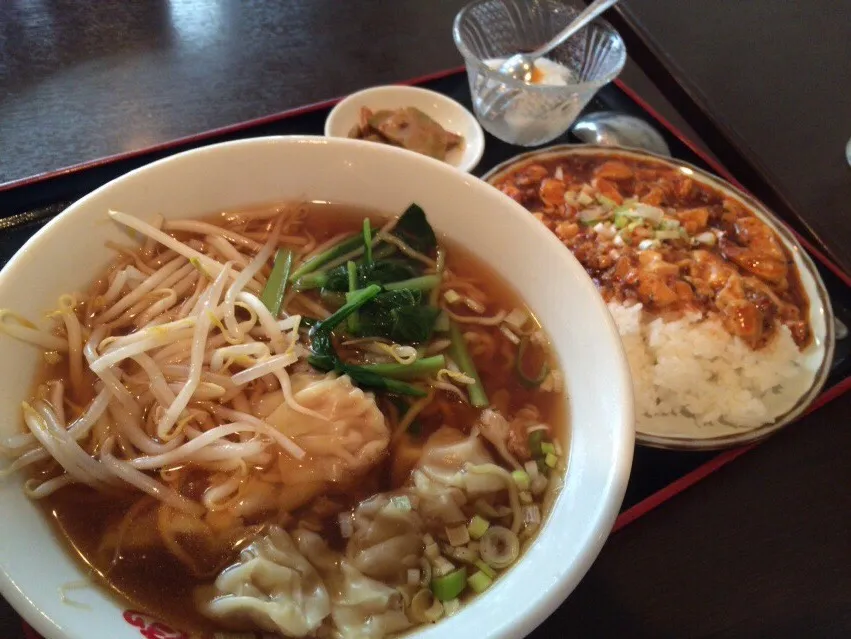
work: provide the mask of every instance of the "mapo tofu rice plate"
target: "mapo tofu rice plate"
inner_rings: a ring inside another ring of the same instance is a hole
[[[627,352],[634,383],[638,432],[677,437],[722,437],[762,426],[790,408],[812,383],[815,373],[806,355],[815,349],[809,299],[791,253],[778,234],[737,197],[699,179],[692,170],[639,154],[552,151],[495,171],[488,181],[525,207],[570,249],[595,282],[615,320]]]

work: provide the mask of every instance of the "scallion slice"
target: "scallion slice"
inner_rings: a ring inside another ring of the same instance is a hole
[[[477,593],[482,593],[493,583],[493,579],[481,571],[478,571],[470,576],[467,582],[472,590]]]
[[[528,388],[537,388],[545,379],[549,372],[549,365],[545,361],[536,377],[531,377],[527,376],[523,369],[523,361],[529,342],[529,337],[523,337],[520,342],[517,356],[515,366],[516,373],[522,385]]]
[[[490,566],[482,560],[478,560],[473,565],[490,578],[495,579],[498,573]]]
[[[524,491],[529,489],[531,480],[529,475],[526,471],[520,470],[514,470],[511,474],[518,488],[519,489]]]
[[[519,558],[520,544],[517,535],[507,528],[500,526],[491,526],[481,539],[480,552],[482,559],[489,565],[498,569],[506,568]]]
[[[535,430],[529,434],[528,441],[529,449],[532,457],[536,459],[543,457],[542,444],[543,443],[544,431],[540,430]]]
[[[435,597],[440,601],[448,601],[457,598],[465,588],[467,577],[466,567],[462,567],[442,576],[433,578],[431,584],[431,590]]]
[[[472,519],[467,527],[471,538],[477,540],[482,537],[490,526],[490,522],[478,515],[475,515]]]

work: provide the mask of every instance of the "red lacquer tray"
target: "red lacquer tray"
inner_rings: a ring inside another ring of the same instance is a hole
[[[6,217],[0,217],[0,266],[36,231],[78,197],[128,171],[180,151],[229,140],[267,135],[321,134],[326,114],[337,103],[335,99],[236,124],[141,150],[102,159],[0,186],[0,209]],[[613,530],[619,530],[753,448],[749,446],[718,453],[674,452],[639,447],[636,451],[632,474],[622,510]],[[729,172],[662,117],[626,84],[617,81],[603,89],[588,107],[589,111],[614,110],[638,116],[656,126],[666,139],[675,156],[712,172],[745,189]],[[799,240],[815,261],[828,289],[836,316],[846,324],[851,323],[851,278],[819,251],[809,239],[798,235]],[[851,354],[847,338],[838,342],[832,371],[824,391],[808,410],[813,410],[848,391],[851,386]],[[452,69],[401,83],[422,86],[441,92],[470,107],[470,96],[464,69]],[[187,635],[133,610],[127,610],[124,619],[146,639],[188,639]],[[503,143],[488,135],[485,154],[475,174],[480,175],[499,163],[527,150]],[[24,637],[38,639],[38,635],[24,623]],[[575,142],[566,135],[553,143]]]

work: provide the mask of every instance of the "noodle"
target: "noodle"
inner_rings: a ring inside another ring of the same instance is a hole
[[[26,431],[6,438],[0,446],[11,459],[0,477],[26,471],[25,494],[42,504],[97,573],[138,598],[141,610],[185,620],[184,627],[204,634],[210,627],[209,598],[227,599],[222,587],[250,557],[265,561],[262,579],[276,579],[289,551],[275,546],[278,533],[297,537],[310,531],[328,547],[330,571],[340,571],[344,555],[355,571],[368,559],[395,567],[369,575],[372,582],[410,595],[430,585],[420,567],[433,568],[423,555],[429,533],[443,540],[448,528],[465,528],[484,499],[496,525],[520,529],[526,521],[542,521],[526,505],[543,506],[542,470],[532,492],[518,491],[509,473],[529,461],[516,449],[538,430],[550,440],[556,431],[545,392],[520,385],[513,370],[518,347],[499,329],[507,311],[523,304],[483,275],[486,270],[444,246],[428,248],[410,238],[410,227],[394,236],[395,217],[379,227],[312,213],[314,204],[231,212],[205,220],[144,220],[113,211],[110,218],[142,235],[138,249],[110,243],[115,259],[87,292],[62,296],[45,329],[0,308],[0,331],[49,353],[33,397],[22,408]],[[355,317],[318,334],[316,324],[336,314],[353,282],[315,285],[346,275],[371,294],[370,259],[387,261],[374,272],[402,273],[379,293],[406,291],[376,301],[401,305],[380,318],[381,305],[365,298]],[[277,624],[248,616],[221,622],[238,631],[274,630]],[[306,270],[315,269],[301,291],[292,286],[282,265],[295,267],[318,257]],[[490,407],[507,415],[489,431],[475,389],[491,396]],[[448,290],[454,290],[475,315],[440,312]],[[306,634],[331,637],[336,631],[332,614]],[[477,557],[474,547],[445,551],[452,561]],[[405,607],[392,610],[405,627],[415,622]],[[240,596],[248,603],[258,590],[249,582]],[[514,439],[489,441],[501,427]],[[367,257],[362,235],[379,248]],[[437,458],[444,467],[439,473],[425,468]],[[356,262],[353,276],[349,266],[323,277],[349,260]],[[400,565],[406,583],[393,581]]]

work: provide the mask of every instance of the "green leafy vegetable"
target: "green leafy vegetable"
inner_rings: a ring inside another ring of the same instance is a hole
[[[386,337],[398,343],[406,344],[424,342],[431,338],[435,321],[440,309],[422,304],[422,293],[416,290],[401,289],[380,293],[369,305],[364,307],[360,315],[360,327],[359,332],[360,336]]]
[[[549,372],[549,367],[546,361],[542,364],[538,374],[534,377],[528,376],[523,369],[523,362],[529,342],[529,337],[524,337],[520,340],[517,357],[515,363],[515,367],[516,373],[522,385],[528,388],[536,388],[542,384]]]
[[[539,459],[543,457],[543,452],[541,447],[544,440],[544,430],[535,430],[528,435],[528,444],[531,456],[536,459]]]
[[[320,370],[329,371],[334,370],[341,374],[348,374],[357,384],[402,395],[425,396],[425,391],[400,381],[384,377],[363,367],[347,364],[341,360],[334,349],[333,340],[333,330],[353,313],[380,294],[381,288],[377,285],[372,285],[367,288],[356,291],[349,295],[346,303],[329,317],[316,323],[310,331],[311,343],[311,354],[308,360],[311,365]]]
[[[290,277],[290,281],[295,282],[304,276],[315,271],[320,267],[343,255],[356,249],[361,245],[362,239],[360,235],[356,235],[343,241],[336,245],[304,262],[299,268],[294,271]]]
[[[363,225],[363,237],[365,252],[365,263],[368,265],[372,264],[373,260],[372,247],[372,237],[371,226],[369,218],[364,218]]]
[[[358,288],[358,276],[356,263],[352,261],[348,261],[346,265],[348,277],[348,289],[349,293],[355,292]],[[358,311],[356,310],[347,317],[349,331],[353,334],[357,333],[359,324],[358,319]]]
[[[409,261],[398,259],[379,259],[370,264],[356,263],[358,288],[363,288],[371,284],[386,284],[413,279],[418,275],[419,271],[413,267]],[[344,292],[349,290],[349,277],[348,266],[345,264],[326,271],[315,272],[297,281],[298,290],[308,290],[314,288],[321,288],[333,291]]]
[[[385,285],[385,289],[389,291],[403,289],[422,291],[433,289],[440,285],[440,277],[436,275],[424,275],[405,280],[392,282]]]
[[[265,286],[261,294],[260,300],[274,317],[278,317],[285,293],[294,255],[290,249],[279,249],[275,256],[272,270]]]
[[[449,334],[451,343],[449,349],[450,355],[462,372],[475,380],[474,384],[468,386],[468,390],[470,402],[474,407],[481,408],[485,407],[489,405],[489,401],[474,363],[468,352],[463,335],[455,322],[450,321]]]
[[[410,364],[386,363],[370,364],[366,364],[361,367],[367,370],[379,374],[385,377],[404,380],[408,380],[420,378],[436,373],[446,367],[446,361],[444,355],[437,355],[432,357],[422,358],[417,360]]]
[[[406,243],[410,247],[419,252],[428,255],[437,249],[437,238],[424,213],[423,209],[416,204],[411,204],[401,216],[391,233]]]

